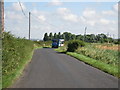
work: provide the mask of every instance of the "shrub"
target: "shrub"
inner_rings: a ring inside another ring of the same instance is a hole
[[[73,52],[79,48],[77,47],[81,47],[85,46],[85,43],[83,41],[77,40],[73,40],[68,42],[68,46],[67,51],[72,52]]]

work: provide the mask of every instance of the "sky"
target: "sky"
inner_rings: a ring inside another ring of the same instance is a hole
[[[50,32],[55,33],[61,32],[61,33],[65,32],[69,32],[77,35],[80,34],[84,35],[85,27],[87,27],[87,34],[98,34],[103,33],[109,36],[116,38],[118,38],[118,3],[116,2],[62,2],[58,0],[53,0],[50,2],[22,2],[21,0],[21,5],[23,9],[24,13],[23,13],[21,8],[19,4],[19,2],[5,2],[5,31],[9,31],[17,37],[21,37],[22,38],[24,37],[28,39],[29,30],[28,25],[29,27],[28,20],[29,22],[28,16],[30,11],[31,13],[31,39],[38,39],[42,40],[44,35],[47,31],[48,35]]]

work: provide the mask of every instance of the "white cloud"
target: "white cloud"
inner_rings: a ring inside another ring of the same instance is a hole
[[[23,19],[24,18],[23,15],[17,13],[10,11],[12,12],[7,12],[5,13],[6,17],[5,18],[12,20],[18,20],[19,21]]]
[[[86,22],[86,19],[82,16],[80,16],[80,21],[85,22]]]
[[[95,26],[95,24],[99,21],[97,20],[101,17],[100,16],[95,10],[90,8],[88,8],[84,9],[84,11],[82,13],[82,17],[81,15],[80,20],[84,22],[84,24],[88,25],[89,26]]]
[[[76,22],[78,21],[78,16],[74,14],[67,8],[58,8],[57,10],[58,14],[60,14],[63,19],[67,21]]]
[[[109,24],[111,22],[109,20],[105,19],[100,19],[100,23],[103,24]]]
[[[103,16],[104,15],[107,15],[112,16],[110,15],[115,15],[115,12],[113,10],[110,10],[106,11],[102,11]]]
[[[13,3],[12,8],[17,11],[21,11],[21,8],[19,3],[17,2],[18,3]],[[25,9],[26,11],[26,8],[24,4],[22,2],[21,5],[24,11]]]
[[[113,10],[109,10],[97,12],[96,10],[87,8],[83,11],[81,18],[80,16],[80,20],[82,21],[89,26],[90,24],[90,26],[103,25],[108,25],[113,24],[114,25],[115,24],[115,20],[113,19],[115,19],[117,15],[115,11]]]
[[[39,18],[39,19],[43,21],[47,20],[46,19],[45,16],[41,15],[37,17]]]
[[[69,21],[76,22],[78,21],[77,16],[78,15],[71,14],[67,14],[69,15],[65,15],[64,18],[64,19]]]
[[[93,21],[91,20],[86,23],[92,26],[94,26],[96,23],[96,21]]]
[[[113,6],[111,10],[102,11],[102,13],[101,11],[102,15],[109,17],[107,16],[111,16],[116,17],[118,14],[117,10],[118,12],[118,4],[116,4],[114,5]]]
[[[83,25],[81,26],[86,26],[88,27],[87,32],[88,33],[96,33],[94,34],[101,33],[106,33],[108,32],[112,34],[113,32],[116,36],[118,34],[116,34],[118,29],[117,28],[117,14],[115,10],[114,9],[108,10],[104,11],[106,10],[100,11],[99,12],[93,9],[85,8],[87,9],[83,9],[85,10],[83,11],[81,16],[80,17],[80,21],[82,22],[79,22]]]
[[[48,4],[48,5],[57,6],[63,5],[61,4],[63,3],[59,0],[53,0],[49,3]]]
[[[96,11],[92,9],[87,8],[87,10],[86,8],[83,12],[83,16],[86,18],[94,18],[96,15]]]
[[[38,14],[38,10],[35,9],[33,10],[32,11],[33,14]]]
[[[42,11],[35,9],[34,9],[31,11],[33,15],[37,16],[42,15],[44,16],[49,14],[49,12]]]
[[[71,12],[70,11],[68,8],[58,8],[57,11],[58,13],[63,15]]]

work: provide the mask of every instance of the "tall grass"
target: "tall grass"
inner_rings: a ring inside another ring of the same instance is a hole
[[[35,47],[35,46],[39,45],[34,42],[29,40],[19,38],[15,38],[14,36],[9,33],[3,33],[4,39],[3,37],[2,44],[3,44],[2,49],[2,85],[3,83],[2,87],[5,88],[12,84],[15,79],[19,76],[24,68],[25,65],[29,62],[32,57],[33,51]]]
[[[107,64],[110,64],[114,66],[118,66],[118,56],[119,52],[115,50],[111,50],[105,49],[96,48],[96,44],[89,44],[85,46],[86,47],[79,48],[76,52],[84,55],[89,57],[103,62]]]

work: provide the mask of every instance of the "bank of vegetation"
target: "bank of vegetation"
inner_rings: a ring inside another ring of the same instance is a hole
[[[12,34],[4,32],[3,34],[2,47],[2,87],[5,88],[11,85],[16,79],[17,78],[20,76],[26,64],[31,60],[33,53],[34,49],[40,47],[41,47],[38,43],[30,40],[24,39],[26,38],[17,38],[12,35]]]

